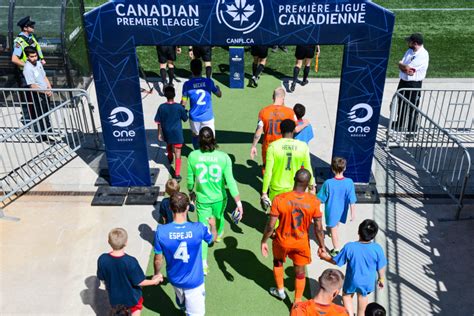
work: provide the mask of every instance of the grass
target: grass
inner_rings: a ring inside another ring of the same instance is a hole
[[[474,48],[474,25],[471,21],[474,17],[474,11],[395,11],[396,19],[389,64],[387,71],[387,77],[398,78],[398,69],[396,65],[403,55],[407,48],[404,38],[413,32],[422,32],[425,37],[425,46],[430,54],[430,63],[428,73],[428,78],[438,77],[469,78],[474,76],[474,58],[472,52]],[[322,46],[319,62],[319,73],[311,71],[310,76],[324,78],[339,78],[341,70],[343,46]],[[408,8],[415,7],[422,8],[426,7],[433,8],[467,7],[474,8],[474,1],[457,1],[453,0],[439,1],[428,0],[407,2],[397,0],[381,1],[374,1],[388,8]],[[267,65],[266,72],[279,78],[292,75],[292,71],[294,63],[294,47],[289,47],[290,51],[286,54],[280,51],[276,53],[270,52]],[[141,65],[148,72],[159,73],[159,68],[154,47],[144,46],[137,48]],[[213,51],[213,73],[228,72],[228,52],[223,48],[215,47]],[[183,70],[189,69],[189,59],[187,55],[187,49],[183,49],[183,53],[179,55],[176,63],[177,67]],[[245,55],[246,70],[250,71],[252,58],[248,51]],[[92,7],[106,1],[96,0],[90,0],[85,2],[87,7]]]

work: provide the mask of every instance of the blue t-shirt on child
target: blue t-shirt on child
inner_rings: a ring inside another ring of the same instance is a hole
[[[182,98],[185,100],[189,99],[190,105],[190,110],[189,115],[191,120],[195,122],[202,122],[211,120],[214,118],[212,106],[212,93],[217,93],[218,90],[214,83],[211,79],[200,77],[194,77],[184,83],[183,88],[182,94]]]
[[[197,287],[204,283],[204,279],[202,257],[202,242],[204,241],[210,244],[213,238],[207,227],[203,223],[197,222],[198,223],[187,222],[180,224],[173,222],[158,227],[155,236],[155,243],[154,250],[155,254],[163,254],[166,260],[167,277],[172,285],[179,288],[188,289],[192,289]]]
[[[131,308],[137,304],[142,295],[142,289],[138,284],[145,280],[145,276],[137,260],[133,257],[126,254],[117,258],[108,253],[104,253],[99,257],[98,262],[97,277],[101,280],[105,281],[106,288],[108,293],[110,303],[112,306],[119,305],[124,305]]]
[[[314,137],[314,136],[311,124],[310,124],[307,126],[302,130],[299,133],[295,134],[294,139],[296,139],[307,143],[308,144]],[[299,125],[303,125],[304,124],[303,120],[298,120],[297,124]]]
[[[346,223],[348,209],[350,204],[355,204],[357,200],[355,193],[355,187],[351,178],[333,178],[325,181],[321,189],[317,195],[321,202],[325,204],[325,219],[327,227],[335,227],[339,222]]]
[[[155,122],[160,123],[163,133],[164,141],[168,144],[183,144],[184,142],[182,123],[182,121],[186,122],[188,119],[187,113],[185,109],[181,104],[175,103],[169,103],[167,102],[160,105],[155,116]]]
[[[355,293],[359,293],[365,296],[374,291],[377,278],[377,271],[385,267],[387,263],[382,247],[378,244],[374,242],[365,243],[361,242],[351,242],[346,244],[338,255],[333,258],[337,265],[341,267],[347,263],[346,273],[343,288],[344,293],[350,294]]]

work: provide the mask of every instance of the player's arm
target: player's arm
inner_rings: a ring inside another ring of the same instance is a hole
[[[310,124],[308,120],[307,119],[303,119],[303,124],[299,125],[298,124],[295,128],[295,133],[299,133],[301,131]]]
[[[163,265],[163,254],[161,253],[156,253],[155,251],[154,260],[154,277],[157,276],[161,275],[161,273],[160,272]]]
[[[156,122],[157,124],[157,133],[158,141],[163,141],[162,130],[161,131],[161,126],[160,122]]]
[[[310,182],[309,185],[309,190],[312,194],[316,194],[316,189],[315,178],[313,174],[313,170],[311,164],[311,159],[309,149],[310,148],[306,146],[305,149],[306,152],[305,157],[303,164],[305,169],[306,169],[310,172],[311,176]]]
[[[181,104],[184,106],[186,106],[187,102],[189,98],[186,86],[186,82],[183,86],[182,93],[182,97]]]
[[[208,220],[208,221],[210,228],[212,236],[212,241],[211,243],[216,241],[217,237],[217,232],[215,219],[212,217],[211,216]]]
[[[220,86],[215,85],[213,81],[211,79],[212,85],[211,90],[213,94],[220,98],[222,97],[222,92],[219,87]]]
[[[194,59],[193,48],[194,47],[190,46],[188,48],[189,57],[192,59]]]
[[[336,263],[332,257],[324,250],[326,249],[320,248],[318,250],[318,254],[321,259],[326,261],[332,264],[336,264]]]
[[[252,145],[250,155],[252,160],[253,159],[258,155],[257,154],[257,149],[256,147],[263,133],[263,122],[259,120],[257,128],[254,135]]]
[[[384,286],[385,278],[385,272],[386,268],[384,267],[378,270],[378,281],[377,279],[378,286],[381,290]]]
[[[262,197],[267,194],[271,180],[274,162],[274,146],[270,145],[267,150],[266,161],[264,162],[265,166],[265,171],[263,180],[262,191]]]
[[[195,182],[194,175],[193,165],[192,163],[194,159],[192,159],[192,155],[191,154],[188,158],[187,167],[187,173],[188,171],[187,180],[187,188],[189,192],[192,192],[194,188],[194,180]]]
[[[324,232],[322,224],[322,217],[314,217],[313,220],[314,229],[317,241],[319,248],[322,248],[325,252],[324,236]]]
[[[261,241],[261,251],[263,256],[266,257],[268,256],[268,251],[269,253],[267,241],[273,233],[278,217],[271,214],[270,214],[269,218],[265,227],[265,228]],[[273,211],[273,207],[277,204],[274,203],[272,207]]]
[[[227,154],[226,160],[226,164],[224,170],[224,178],[228,188],[231,195],[234,199],[240,214],[239,222],[242,218],[243,214],[243,208],[238,189],[237,184],[233,176],[232,165],[232,163],[230,158]]]

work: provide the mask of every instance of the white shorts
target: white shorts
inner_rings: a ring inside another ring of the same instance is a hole
[[[195,288],[191,289],[186,289],[180,288],[173,286],[176,294],[177,300],[179,301],[180,305],[184,302],[186,309],[186,315],[193,316],[201,316],[205,315],[205,287],[203,282],[201,285]]]
[[[200,122],[196,122],[191,120],[189,120],[191,132],[195,135],[199,135],[199,133],[200,129],[206,126],[211,128],[214,134],[214,139],[216,136],[215,134],[214,119],[210,119],[212,120]]]

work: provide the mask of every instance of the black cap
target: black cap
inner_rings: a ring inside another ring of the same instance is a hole
[[[415,42],[420,45],[424,44],[423,43],[423,35],[419,33],[412,33],[408,38],[407,36],[406,41],[411,41]]]
[[[30,16],[25,16],[27,17],[24,17],[18,21],[17,26],[18,26],[23,29],[25,27],[29,26],[33,27],[35,24],[35,22],[31,20],[30,21]]]

